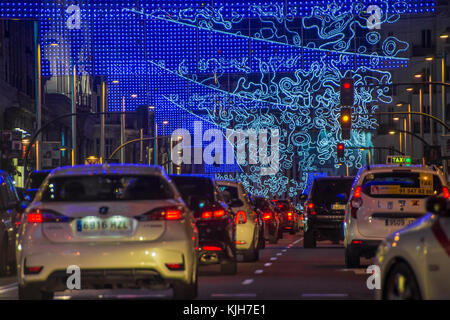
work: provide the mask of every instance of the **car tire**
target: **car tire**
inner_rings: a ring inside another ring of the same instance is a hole
[[[277,244],[278,240],[278,238],[277,234],[272,235],[271,233],[269,236],[269,244]]]
[[[22,300],[52,300],[54,296],[54,292],[46,292],[42,291],[42,289],[41,284],[28,284],[30,285],[20,286],[19,284],[19,299]]]
[[[6,276],[8,271],[8,245],[6,237],[5,237],[0,244],[0,276]]]
[[[237,272],[237,263],[236,259],[227,259],[222,261],[221,260],[220,269],[221,274],[228,275],[235,275]]]
[[[311,230],[309,230],[304,233],[304,248],[315,248],[316,246],[316,240],[314,236],[314,232]]]
[[[243,255],[243,261],[246,262],[254,262],[259,260],[259,250],[253,246],[253,248],[249,250],[247,250],[242,253]]]
[[[347,247],[345,250],[345,263],[348,268],[355,268],[360,266],[360,256],[358,255],[353,251],[349,248]]]
[[[406,263],[400,262],[394,265],[389,272],[383,287],[383,291],[382,296],[384,300],[422,300],[419,287],[416,279],[413,272],[409,266]],[[400,288],[398,286],[399,279],[402,279],[403,285],[402,285],[404,292],[399,292]]]
[[[284,230],[280,229],[278,231],[278,239],[283,239],[283,231]]]
[[[176,300],[192,300],[196,298],[198,294],[198,270],[196,270],[194,276],[193,274],[194,279],[193,283],[188,284],[182,281],[176,282],[172,284],[173,292],[173,298]]]

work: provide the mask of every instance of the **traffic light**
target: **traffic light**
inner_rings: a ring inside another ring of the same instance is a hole
[[[345,106],[350,107],[354,105],[354,80],[351,78],[343,78],[345,79],[341,79],[340,88],[340,102],[341,106]]]
[[[337,157],[339,158],[343,158],[345,155],[345,145],[342,143],[338,143],[337,146]]]
[[[339,121],[341,127],[342,137],[343,140],[349,140],[351,137],[352,114],[352,109],[350,108],[341,108],[340,114]]]
[[[148,106],[138,106],[136,110],[137,114],[137,128],[139,129],[143,129],[143,133],[144,135],[148,135],[149,133],[149,115]]]

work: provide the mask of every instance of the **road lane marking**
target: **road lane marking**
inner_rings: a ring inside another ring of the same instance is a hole
[[[267,263],[266,264],[265,262],[264,267],[269,267],[273,264],[269,262]]]
[[[330,298],[337,297],[335,298],[342,297],[346,297],[350,296],[346,293],[309,293],[307,294],[302,294],[302,297],[308,298],[316,298],[321,297]]]
[[[228,293],[230,294],[224,293],[215,293],[211,294],[211,297],[217,297],[221,298],[228,297],[256,297],[256,294],[254,293]]]
[[[280,256],[282,255],[282,253],[278,253],[275,255]]]
[[[3,294],[11,291],[15,291],[19,289],[16,287],[10,287],[12,288],[0,289],[0,294]]]
[[[257,274],[262,274],[263,272],[263,270],[262,269],[258,269],[257,271],[256,269],[254,273]]]
[[[243,285],[248,285],[252,283],[253,283],[254,280],[252,279],[247,279],[243,281],[242,284]]]
[[[275,257],[271,257],[270,260],[275,261],[278,259]]]
[[[284,249],[283,248],[282,252],[286,252],[288,250]]]

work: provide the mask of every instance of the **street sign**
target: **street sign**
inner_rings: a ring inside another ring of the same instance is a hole
[[[404,165],[408,166],[412,164],[411,163],[412,161],[410,156],[396,156],[388,155],[387,158],[386,162],[387,164],[400,165]]]

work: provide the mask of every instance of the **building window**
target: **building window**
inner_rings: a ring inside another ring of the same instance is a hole
[[[432,46],[431,30],[429,29],[424,29],[426,30],[422,30],[422,47],[425,48],[431,48]]]

